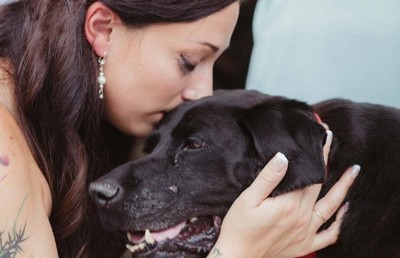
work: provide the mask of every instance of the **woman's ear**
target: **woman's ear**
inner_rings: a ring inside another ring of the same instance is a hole
[[[85,23],[84,25],[85,35],[89,43],[92,47],[97,56],[104,56],[108,49],[110,41],[110,37],[113,27],[119,20],[113,11],[99,1],[97,1],[90,5],[86,13]]]

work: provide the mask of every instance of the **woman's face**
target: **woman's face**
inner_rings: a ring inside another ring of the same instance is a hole
[[[163,115],[186,100],[192,100],[212,94],[213,65],[216,60],[229,45],[231,36],[238,18],[239,8],[239,3],[237,2],[218,12],[198,21],[189,23],[175,23],[151,25],[144,28],[136,29],[119,26],[114,27],[110,35],[110,44],[106,55],[105,74],[107,82],[104,88],[105,116],[107,120],[124,133],[137,136],[144,136],[150,132]]]

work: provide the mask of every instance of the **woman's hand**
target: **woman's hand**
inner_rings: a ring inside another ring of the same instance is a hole
[[[343,201],[348,190],[359,171],[359,165],[348,169],[325,197],[316,202],[322,184],[313,185],[306,188],[274,197],[267,198],[284,176],[289,162],[283,154],[278,153],[264,168],[249,188],[244,191],[233,204],[223,221],[221,233],[216,244],[210,253],[208,258],[225,257],[234,258],[255,257],[299,257],[323,248],[336,242],[338,236],[341,219],[346,210],[346,205],[340,209],[334,223],[326,230],[316,233],[320,226],[336,212]],[[326,163],[332,139],[332,133],[327,131],[328,136],[324,149],[324,157]]]

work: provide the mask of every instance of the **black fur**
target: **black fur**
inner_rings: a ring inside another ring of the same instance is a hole
[[[349,166],[360,163],[362,170],[346,198],[350,205],[343,221],[340,236],[337,243],[319,252],[317,257],[384,257],[391,258],[400,256],[400,110],[378,105],[356,103],[346,100],[334,99],[311,106],[301,102],[280,97],[264,95],[254,91],[235,90],[216,92],[215,96],[184,104],[166,116],[149,138],[146,145],[149,155],[139,160],[130,162],[117,168],[95,183],[110,184],[119,190],[111,200],[100,198],[96,188],[91,189],[104,225],[109,228],[125,231],[160,230],[195,216],[208,215],[224,215],[234,200],[253,180],[262,167],[279,151],[285,154],[290,162],[287,174],[272,195],[278,194],[325,181],[321,196],[327,192]],[[327,176],[322,154],[322,148],[325,142],[325,130],[316,120],[314,112],[318,113],[322,120],[328,124],[334,135],[328,166],[329,172]],[[332,218],[323,227],[328,227],[332,222]],[[190,257],[183,252],[182,257]],[[171,191],[173,185],[177,191]]]

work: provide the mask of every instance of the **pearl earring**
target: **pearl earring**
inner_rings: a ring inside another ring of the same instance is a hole
[[[105,56],[104,54],[104,57],[99,57],[98,62],[100,66],[99,69],[99,74],[97,78],[97,79],[99,86],[99,98],[102,99],[103,99],[104,95],[104,86],[106,83],[106,78],[104,72]]]

